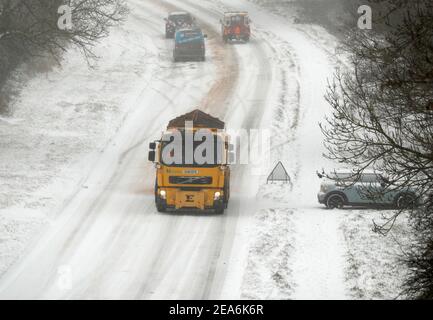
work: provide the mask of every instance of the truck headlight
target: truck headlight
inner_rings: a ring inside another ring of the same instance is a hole
[[[214,199],[215,200],[219,200],[221,197],[221,192],[215,192]]]
[[[161,198],[165,200],[166,198],[167,193],[166,192],[165,190],[160,190],[160,192],[159,193]]]

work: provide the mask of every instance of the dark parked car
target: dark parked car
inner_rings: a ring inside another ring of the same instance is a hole
[[[205,61],[206,57],[205,43],[205,39],[208,35],[203,34],[201,30],[197,28],[192,29],[182,29],[177,31],[175,35],[175,45],[173,55],[175,62],[186,59],[192,59],[201,61]]]
[[[174,38],[174,36],[177,30],[183,28],[193,27],[195,24],[195,19],[189,13],[185,12],[173,12],[169,14],[168,18],[165,18],[166,24],[166,38]]]

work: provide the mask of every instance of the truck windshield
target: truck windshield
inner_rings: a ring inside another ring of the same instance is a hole
[[[220,136],[216,135],[213,135],[213,141],[192,141],[192,148],[187,146],[184,138],[185,134],[182,134],[182,140],[178,141],[172,137],[165,137],[161,143],[161,147],[160,160],[161,164],[172,167],[216,167],[222,165],[224,160],[225,144]]]
[[[234,15],[226,17],[226,24],[229,25],[246,25],[248,20],[246,16],[240,15]]]

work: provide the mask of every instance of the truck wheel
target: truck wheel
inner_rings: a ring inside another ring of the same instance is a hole
[[[329,195],[326,200],[326,207],[330,209],[337,209],[335,208],[341,209],[343,208],[346,202],[344,196],[338,193],[334,193],[334,194]]]
[[[163,213],[166,212],[167,208],[164,204],[160,203],[157,202],[156,205],[157,210],[159,213]]]
[[[167,209],[166,205],[160,201],[159,197],[158,196],[158,187],[157,180],[155,180],[155,185],[154,189],[155,197],[155,201],[156,207],[158,212],[162,213],[166,211]]]
[[[215,213],[218,215],[223,215],[225,210],[224,207],[219,208],[215,209]]]
[[[230,195],[230,188],[229,184],[226,184],[224,187],[224,201],[223,199],[224,204],[224,208],[227,209],[228,207]]]
[[[214,210],[217,215],[221,215],[224,214],[225,208],[225,201],[223,200],[221,200],[214,203]]]

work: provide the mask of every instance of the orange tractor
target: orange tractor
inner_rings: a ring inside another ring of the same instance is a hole
[[[220,20],[222,27],[222,35],[223,41],[227,43],[228,41],[233,40],[248,42],[250,39],[251,34],[251,30],[250,25],[251,21],[247,12],[226,12],[223,19]]]

